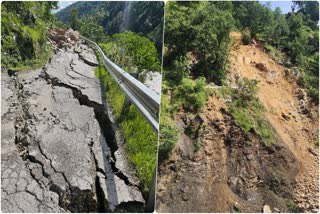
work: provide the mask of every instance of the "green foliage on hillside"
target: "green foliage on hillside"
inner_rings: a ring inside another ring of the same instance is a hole
[[[195,80],[195,82],[194,82],[188,78],[184,78],[181,82],[181,83],[174,92],[173,98],[175,102],[182,106],[186,109],[190,111],[195,112],[199,111],[205,104],[208,98],[208,94],[205,88],[206,84],[205,80],[203,77]]]
[[[106,96],[111,107],[114,116],[123,134],[126,144],[126,149],[129,160],[136,170],[139,178],[142,184],[142,188],[147,195],[151,187],[152,177],[156,166],[158,134],[154,132],[152,128],[136,107],[133,104],[126,107],[124,105],[126,97],[109,72],[106,71],[100,60],[100,64],[96,71],[96,76],[102,80],[106,90]]]
[[[180,132],[177,128],[174,120],[175,112],[182,107],[187,112],[197,112],[204,106],[208,98],[208,93],[205,87],[207,82],[213,82],[220,84],[224,81],[225,75],[225,67],[227,63],[228,54],[229,34],[233,25],[233,20],[231,11],[232,7],[232,2],[166,2],[165,27],[165,49],[163,65],[163,71],[162,94],[160,138],[159,149],[159,163],[168,158],[176,143]]]
[[[161,68],[160,61],[157,56],[157,51],[153,43],[147,38],[139,35],[135,33],[126,31],[126,32],[119,34],[114,34],[108,43],[100,43],[101,47],[110,59],[121,66],[128,71],[136,73],[140,73],[144,70],[160,72]]]
[[[164,3],[159,1],[157,2],[140,1],[134,2],[120,2],[122,1],[114,2],[102,1],[98,2],[85,1],[81,2],[77,2],[62,10],[56,14],[57,18],[62,22],[72,24],[74,21],[71,11],[76,11],[80,22],[74,27],[79,30],[80,30],[81,34],[86,36],[98,42],[102,42],[104,37],[103,34],[110,36],[117,33],[122,33],[125,31],[131,31],[148,38],[155,44],[158,52],[158,58],[161,59],[162,47],[163,25]],[[96,34],[98,28],[99,36]]]
[[[19,70],[28,67],[40,66],[46,62],[50,53],[50,48],[47,44],[46,37],[46,29],[56,18],[51,14],[51,10],[57,8],[57,2],[35,2],[27,1],[25,2],[3,2],[1,5],[1,45],[2,65],[3,65],[9,68]]]
[[[170,66],[173,66],[175,60],[182,60],[186,57],[188,52],[192,52],[197,61],[192,72],[194,76],[203,76],[210,82],[212,81],[220,85],[223,80],[228,54],[229,33],[233,25],[233,20],[231,12],[232,4],[231,2],[168,2],[166,6],[165,23],[165,45],[167,50],[164,56],[164,66],[170,70]]]

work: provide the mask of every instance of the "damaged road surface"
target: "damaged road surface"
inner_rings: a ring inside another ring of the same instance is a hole
[[[93,51],[81,43],[81,53],[76,53],[71,49],[59,50],[52,58],[48,64],[41,69],[10,75],[2,74],[1,121],[2,119],[1,138],[1,208],[3,212],[140,212],[144,210],[145,201],[139,188],[139,183],[128,164],[120,142],[114,129],[114,125],[104,99],[104,93],[99,80],[95,76],[95,67],[98,63]]]

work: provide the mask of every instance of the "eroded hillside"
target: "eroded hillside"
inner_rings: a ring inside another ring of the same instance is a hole
[[[319,189],[318,184],[319,176],[318,163],[318,142],[319,122],[318,105],[310,101],[306,93],[297,83],[298,77],[289,69],[271,59],[259,43],[254,43],[247,45],[236,45],[232,51],[230,75],[234,77],[234,82],[239,78],[246,77],[250,79],[256,79],[259,81],[258,85],[259,89],[258,94],[259,98],[266,109],[265,116],[280,138],[289,148],[299,162],[299,171],[296,180],[296,185],[294,197],[300,208],[309,210],[313,207],[318,206],[318,193]],[[236,41],[241,35],[235,33],[231,34]]]
[[[257,96],[264,108],[263,117],[274,139],[272,145],[267,145],[257,133],[252,129],[247,133],[237,125],[233,116],[229,110],[229,105],[232,101],[232,96],[225,96],[217,89],[213,92],[204,108],[198,114],[186,113],[181,107],[175,117],[175,121],[180,132],[178,141],[169,159],[159,166],[158,183],[157,211],[162,212],[265,212],[270,211],[275,212],[295,212],[300,211],[317,212],[319,208],[318,201],[318,151],[317,147],[318,137],[318,106],[310,102],[304,90],[300,88],[296,82],[297,78],[285,67],[272,60],[258,43],[247,45],[240,45],[241,33],[232,33],[231,37],[235,40],[230,56],[230,65],[227,75],[232,86],[237,86],[239,80],[245,78],[258,80],[258,91]]]

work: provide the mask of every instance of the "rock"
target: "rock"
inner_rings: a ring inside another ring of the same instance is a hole
[[[62,42],[65,42],[67,41],[67,37],[64,36],[64,35],[58,35],[57,38],[58,41],[60,42],[64,41]]]
[[[211,149],[207,147],[206,146],[204,150],[207,155],[212,155],[213,153],[212,149]]]
[[[251,63],[251,59],[249,57],[245,57],[244,55],[243,60],[243,64],[248,65]]]
[[[239,178],[235,177],[230,177],[228,181],[228,184],[232,186],[236,186],[238,184],[239,180]]]
[[[308,149],[308,152],[317,157],[318,156],[317,152],[313,149],[314,148],[308,147],[307,151]]]
[[[307,93],[304,89],[300,88],[296,88],[298,89],[295,89],[295,93],[296,95],[299,100],[305,100],[303,99],[307,98]]]
[[[263,72],[267,71],[266,65],[262,63],[256,63],[255,67],[259,70],[261,71],[265,71]]]
[[[65,32],[64,36],[67,38],[69,38],[74,41],[78,41],[80,36],[79,32],[77,31],[72,30],[74,29],[69,29]]]
[[[283,119],[287,120],[288,121],[291,119],[290,116],[284,113],[281,114],[283,115],[281,115]]]
[[[55,28],[51,28],[47,30],[47,38],[52,45],[56,53],[56,48],[62,48],[74,45],[76,41],[78,41],[80,35],[78,31],[73,31],[72,29],[64,30],[66,29]]]
[[[235,202],[232,209],[233,209],[234,212],[241,212],[239,205],[239,203],[237,202]]]
[[[263,213],[272,213],[271,208],[270,209],[269,205],[264,205],[263,208]]]
[[[82,51],[82,49],[75,47],[74,50],[75,53],[80,54]]]
[[[175,164],[171,165],[170,165],[169,169],[170,167],[170,170],[175,171],[177,171],[177,168]]]
[[[251,160],[255,157],[251,154],[250,154],[245,157],[249,160]]]
[[[272,84],[272,82],[273,84],[276,78],[277,72],[275,71],[270,71],[267,73],[266,80],[267,82]]]

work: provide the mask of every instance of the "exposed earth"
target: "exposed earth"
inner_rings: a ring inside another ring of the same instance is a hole
[[[245,77],[259,80],[258,87],[259,87],[258,96],[266,110],[264,115],[267,122],[274,133],[276,143],[267,147],[253,130],[247,134],[236,125],[232,117],[227,111],[226,100],[217,94],[212,95],[204,108],[197,114],[186,114],[182,108],[176,116],[175,120],[181,134],[174,150],[169,159],[159,166],[157,197],[156,203],[158,212],[319,212],[319,206],[319,167],[319,152],[317,147],[319,127],[318,112],[318,106],[309,101],[305,91],[298,86],[295,76],[290,73],[288,69],[271,59],[259,44],[255,42],[249,45],[240,45],[241,33],[230,34],[238,43],[232,47],[228,76],[231,86],[236,86],[238,79]]]
[[[117,130],[109,107],[104,96],[104,92],[99,80],[95,76],[95,67],[98,63],[93,50],[80,42],[76,44],[62,45],[62,49],[57,48],[50,61],[43,68],[25,72],[1,72],[1,79],[1,177],[1,208],[3,212],[136,212],[140,212],[144,210],[145,201],[142,195],[139,182],[135,176],[134,171],[128,164],[123,146],[123,141]]]

